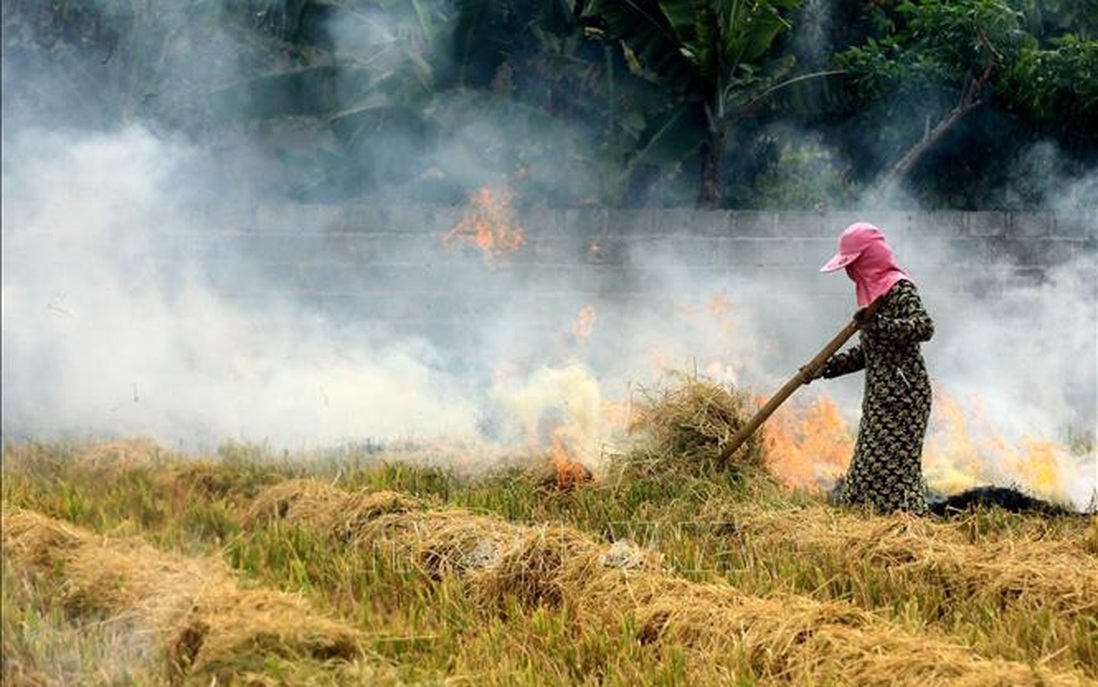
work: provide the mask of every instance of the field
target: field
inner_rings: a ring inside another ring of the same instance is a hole
[[[591,481],[529,468],[541,455],[493,456],[487,468],[440,467],[438,456],[455,448],[429,444],[293,455],[228,444],[207,458],[184,457],[140,439],[102,444],[27,444],[6,446],[3,461],[3,684],[10,685],[343,685],[348,684],[605,685],[1075,685],[1098,684],[1098,519],[1092,516],[1049,517],[984,507],[948,518],[874,515],[826,506],[820,497],[778,486],[755,458],[730,467],[681,460],[698,448],[656,431],[650,444],[620,457]],[[660,454],[674,442],[678,456]]]

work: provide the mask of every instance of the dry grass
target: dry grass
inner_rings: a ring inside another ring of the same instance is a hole
[[[814,560],[822,557],[847,563],[847,575],[868,566],[884,570],[899,584],[906,579],[911,586],[939,586],[957,599],[975,600],[990,609],[1012,608],[1033,611],[1052,611],[1065,622],[1098,617],[1098,558],[1087,552],[1085,540],[1017,538],[971,542],[964,526],[905,514],[872,518],[816,506],[806,508],[761,511],[742,508],[716,509],[715,518],[734,523],[738,536],[749,545],[761,549],[785,547]],[[1098,518],[1092,525],[1098,529]]]
[[[469,580],[472,593],[489,603],[502,604],[513,598],[531,607],[544,603],[552,605],[560,604],[572,596],[576,581],[608,569],[605,548],[572,528],[543,526],[522,529],[499,557],[495,565],[479,571]]]
[[[51,475],[62,474],[74,465],[79,465],[85,473],[104,476],[121,472],[157,468],[172,464],[178,457],[149,439],[141,438],[84,444],[76,443],[43,444],[35,443],[10,444],[3,447],[3,468],[5,472],[14,472],[46,478]]]
[[[1084,679],[1076,673],[1036,670],[1018,662],[982,659],[967,648],[936,637],[909,634],[848,603],[818,601],[801,595],[785,594],[769,598],[746,595],[727,585],[693,583],[658,570],[657,559],[640,555],[624,570],[609,547],[570,527],[522,526],[465,512],[409,511],[358,521],[360,528],[352,539],[359,546],[391,545],[390,552],[438,576],[442,572],[461,575],[469,594],[487,606],[505,608],[515,600],[528,608],[564,606],[594,632],[607,632],[627,617],[635,618],[641,642],[673,642],[688,647],[700,661],[719,660],[768,681],[797,684],[830,682],[865,685],[921,684],[942,685],[1080,685]],[[296,483],[299,493],[322,494],[334,504],[344,499],[328,487]],[[480,550],[487,551],[478,565],[469,564],[471,553]],[[323,525],[328,519],[320,514],[314,522]]]
[[[80,447],[72,459],[92,467],[117,470],[138,467],[148,467],[156,465],[163,459],[172,454],[150,438],[133,438],[128,439],[90,444]]]
[[[262,491],[248,508],[243,521],[245,526],[279,521],[323,531],[338,539],[345,540],[354,537],[364,525],[384,514],[403,513],[423,507],[419,500],[396,492],[363,490],[350,493],[326,483],[308,479],[291,479],[272,486]]]
[[[218,464],[206,461],[187,461],[167,465],[153,473],[153,478],[162,489],[166,491],[173,503],[182,504],[194,499],[210,500],[223,499],[242,503],[254,495],[254,490],[259,486],[277,483],[281,479],[272,474],[260,472],[253,474],[223,470]]]
[[[216,559],[182,557],[161,552],[139,541],[104,538],[30,511],[5,509],[2,522],[5,557],[22,573],[40,576],[67,615],[77,618],[124,618],[134,629],[134,636],[151,638],[167,663],[168,673],[176,678],[215,673],[241,660],[241,656],[266,655],[352,660],[361,656],[358,633],[347,624],[315,614],[300,598],[279,592],[241,588],[226,566]]]
[[[78,450],[68,446],[60,456],[45,449],[20,472],[4,459],[4,679],[34,684],[248,684],[400,684],[449,681],[477,684],[675,684],[1090,685],[1098,675],[1094,581],[1098,523],[983,511],[949,521],[901,515],[883,517],[829,508],[800,494],[786,494],[752,473],[672,460],[568,492],[539,489],[519,467],[473,478],[400,463],[370,464],[376,454],[332,461],[185,463],[120,468],[104,481],[102,471],[71,462]],[[103,658],[123,640],[142,648],[126,660],[153,662],[138,676]],[[660,551],[601,538],[606,532],[657,542]],[[51,663],[56,653],[65,652],[63,669]]]
[[[371,522],[362,522],[352,541],[360,548],[371,550],[384,561],[412,567],[436,580],[447,574],[464,574],[468,571],[494,567],[517,536],[518,527],[494,518],[461,511],[430,511],[414,514],[386,514]]]
[[[764,681],[786,684],[930,685],[1080,685],[1084,680],[1078,675],[1037,672],[1022,663],[978,658],[970,649],[930,636],[914,635],[894,629],[874,616],[845,602],[819,602],[796,594],[765,598],[746,595],[727,585],[692,583],[653,573],[620,572],[604,578],[590,580],[577,595],[587,609],[598,609],[606,604],[631,607],[643,641],[670,641],[684,644],[705,658],[731,653]]]
[[[640,398],[634,402],[634,412],[629,431],[642,437],[642,448],[631,453],[627,461],[632,471],[644,474],[699,475],[717,469],[734,469],[760,476],[764,475],[764,461],[761,434],[757,432],[730,458],[727,465],[717,465],[717,459],[725,445],[751,417],[755,409],[747,392],[732,390],[712,382],[685,376],[662,388],[643,391]]]

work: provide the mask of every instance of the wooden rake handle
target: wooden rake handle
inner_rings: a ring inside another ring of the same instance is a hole
[[[862,322],[853,319],[828,342],[813,359],[800,368],[796,374],[778,390],[732,438],[723,448],[718,458],[718,464],[724,464],[755,432],[783,402],[808,380],[814,378],[816,373],[834,353],[838,351],[875,313],[882,299],[878,299],[865,308],[865,314]]]

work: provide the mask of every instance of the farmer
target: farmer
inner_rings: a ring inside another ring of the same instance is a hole
[[[817,376],[831,378],[866,369],[861,419],[852,462],[837,495],[839,501],[850,505],[869,504],[879,513],[902,509],[920,513],[926,510],[921,464],[921,454],[931,406],[931,387],[919,344],[932,338],[934,326],[923,305],[912,279],[898,265],[879,227],[860,221],[847,227],[839,238],[839,251],[821,269],[822,273],[844,269],[854,283],[858,307],[854,317],[862,325],[859,344],[830,357],[820,369]],[[874,313],[867,308],[879,301]]]

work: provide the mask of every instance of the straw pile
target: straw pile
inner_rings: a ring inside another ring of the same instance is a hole
[[[266,524],[276,521],[283,521],[290,524],[304,524],[322,527],[330,525],[338,515],[337,510],[346,496],[346,492],[325,482],[312,479],[291,479],[276,484],[260,492],[248,508],[242,523],[247,527]]]
[[[348,540],[365,524],[386,513],[399,513],[422,508],[421,502],[413,497],[388,491],[375,492],[364,490],[350,494],[326,483],[308,479],[291,479],[274,485],[262,491],[251,504],[244,516],[244,526],[249,527],[279,521],[324,531],[340,540]]]
[[[122,440],[90,444],[82,449],[71,459],[83,465],[95,468],[128,469],[139,467],[148,467],[156,464],[163,458],[171,454],[150,438],[133,438]]]
[[[576,581],[607,569],[602,547],[572,528],[543,526],[524,528],[518,532],[516,538],[500,555],[495,565],[478,572],[472,580],[472,591],[485,601],[501,603],[513,598],[531,606],[541,604],[558,605],[570,597]]]
[[[507,544],[518,536],[519,528],[504,521],[459,510],[428,510],[425,503],[413,497],[389,491],[373,491],[365,489],[349,493],[326,483],[308,479],[293,479],[272,486],[259,495],[245,514],[243,524],[247,529],[279,522],[311,529],[359,548],[373,551],[382,562],[410,565],[433,577],[494,566]]]
[[[720,385],[686,376],[678,385],[644,392],[639,400],[635,401],[630,432],[644,434],[648,441],[641,451],[634,453],[629,460],[639,472],[651,474],[703,474],[715,468],[739,470],[762,473],[763,459],[762,442],[757,432],[728,461],[728,465],[717,465],[716,461],[722,449],[736,433],[751,417],[754,409],[746,392],[730,390]]]
[[[528,604],[559,603],[570,607],[572,615],[594,631],[615,631],[625,616],[634,618],[641,642],[671,642],[685,646],[700,663],[733,662],[738,669],[747,668],[762,681],[782,684],[935,685],[1082,685],[1085,679],[1075,673],[1036,672],[1022,663],[979,658],[971,650],[928,635],[913,635],[899,630],[849,603],[817,601],[797,594],[764,598],[746,595],[727,585],[694,583],[651,569],[624,570],[605,567],[604,547],[566,537],[529,536],[523,549],[511,552],[513,564],[477,572],[469,581],[473,593],[498,601],[510,596]]]
[[[520,530],[517,526],[490,517],[456,510],[415,513],[386,514],[371,522],[363,523],[352,539],[354,544],[399,565],[411,566],[436,580],[447,574],[465,575],[471,571],[495,567]]]
[[[280,479],[277,475],[265,470],[253,470],[227,469],[214,463],[198,461],[187,461],[170,465],[165,469],[155,472],[153,477],[158,486],[167,493],[174,503],[186,503],[197,497],[206,501],[225,499],[236,502],[241,502],[253,496],[260,490],[276,482]]]
[[[1098,617],[1098,557],[1081,550],[1082,538],[1050,539],[1011,538],[970,543],[967,533],[952,525],[901,513],[887,517],[867,518],[817,507],[782,511],[749,511],[745,509],[724,509],[719,520],[733,522],[745,543],[763,551],[789,550],[801,556],[846,564],[852,573],[869,566],[888,570],[891,583],[898,585],[933,586],[948,590],[952,602],[977,599],[994,609],[1052,610],[1065,622]]]
[[[683,644],[700,657],[722,657],[749,668],[762,682],[784,684],[931,685],[1081,685],[1084,679],[1071,673],[1036,673],[1024,664],[976,657],[969,649],[929,636],[912,635],[893,628],[863,610],[842,602],[819,602],[802,596],[786,595],[764,598],[746,595],[727,585],[694,583],[657,574],[621,571],[588,582],[577,596],[588,615],[605,604],[612,608],[630,607],[642,642],[671,641]]]
[[[800,595],[755,598],[724,584],[699,584],[669,575],[660,569],[658,558],[642,553],[627,556],[568,527],[524,526],[461,511],[414,511],[382,514],[371,521],[357,521],[360,528],[351,540],[357,545],[375,547],[384,542],[399,562],[411,563],[436,575],[443,571],[460,576],[470,594],[487,604],[504,607],[514,599],[528,606],[566,606],[577,620],[594,632],[620,631],[622,618],[633,617],[641,642],[674,642],[688,647],[698,662],[731,662],[754,673],[762,681],[781,684],[954,685],[1083,685],[1078,674],[1037,671],[1020,663],[979,658],[968,648],[930,637],[905,633],[853,605],[839,602],[820,602]],[[339,495],[317,488],[336,501]],[[479,560],[473,556],[477,550],[486,552]]]
[[[18,570],[38,575],[68,615],[78,618],[125,618],[137,629],[136,634],[154,643],[165,657],[169,676],[174,680],[215,672],[222,674],[229,666],[255,663],[253,657],[273,656],[352,660],[360,656],[358,631],[340,622],[315,614],[299,598],[275,591],[240,588],[226,566],[215,559],[190,558],[164,553],[138,541],[112,541],[28,510],[4,510],[2,518],[4,553]]]
[[[55,444],[24,443],[4,445],[3,450],[4,471],[39,473],[56,470],[62,466],[77,465],[83,470],[91,472],[111,472],[156,467],[171,459],[171,453],[161,447],[152,440],[144,438],[130,439],[81,445],[63,443]]]

